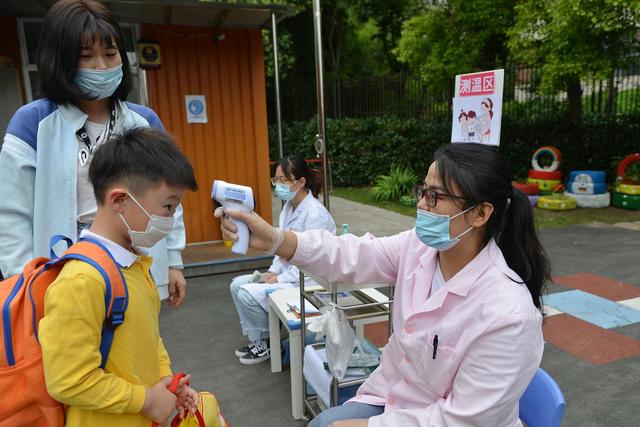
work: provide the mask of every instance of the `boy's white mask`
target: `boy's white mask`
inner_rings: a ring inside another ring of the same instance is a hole
[[[150,215],[138,201],[129,193],[127,193],[128,195],[136,204],[149,218],[149,220],[145,231],[138,231],[132,230],[122,215],[123,214],[118,214],[126,226],[133,245],[137,247],[150,248],[167,236],[172,229],[173,225],[173,216],[167,217],[155,215]]]

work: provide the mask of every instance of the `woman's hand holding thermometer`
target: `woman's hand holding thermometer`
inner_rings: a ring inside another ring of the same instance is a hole
[[[233,253],[246,254],[249,246],[255,249],[272,254],[283,244],[285,237],[281,230],[272,226],[253,212],[253,195],[250,187],[227,183],[218,179],[213,183],[212,198],[222,205],[213,212],[215,217],[221,219],[221,229],[224,239],[234,241],[232,248]],[[297,239],[292,236],[293,250],[297,244]]]

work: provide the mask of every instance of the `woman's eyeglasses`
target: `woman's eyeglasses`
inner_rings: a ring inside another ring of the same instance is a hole
[[[299,180],[291,180],[285,177],[277,177],[277,176],[271,178],[271,185],[275,187],[277,183],[284,184],[294,184]]]
[[[446,193],[441,193],[430,187],[428,187],[424,184],[419,184],[414,187],[414,195],[419,202],[422,198],[426,198],[425,199],[427,206],[431,208],[436,207],[438,200],[446,198],[466,200],[468,198],[465,197],[453,195]]]

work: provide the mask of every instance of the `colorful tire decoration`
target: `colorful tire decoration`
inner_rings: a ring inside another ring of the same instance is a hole
[[[584,208],[599,208],[609,206],[611,197],[607,190],[606,181],[606,173],[603,171],[587,170],[578,170],[569,173],[569,179],[567,183],[567,191],[563,194],[575,198],[577,207]]]
[[[555,171],[559,169],[561,161],[561,154],[559,150],[554,147],[549,146],[545,146],[536,150],[533,155],[532,160],[532,168],[537,171]],[[552,161],[551,165],[547,167],[542,167],[539,163],[539,159],[544,155],[549,155],[552,157]]]
[[[576,194],[597,195],[606,193],[606,183],[602,182],[592,183],[579,182],[573,181],[569,181],[567,184],[567,190],[572,193]]]
[[[545,193],[547,194],[551,194],[556,186],[562,183],[561,180],[546,180],[542,179],[528,178],[527,181],[529,183],[533,183],[538,185],[541,194]]]
[[[619,163],[617,170],[617,183],[613,194],[612,201],[613,206],[620,208],[631,210],[640,210],[640,185],[630,182],[624,180],[626,169],[629,165],[640,162],[640,153],[635,153],[627,156]]]
[[[622,160],[618,166],[617,171],[617,176],[620,180],[624,177],[626,168],[630,165],[634,163],[640,162],[640,153],[636,153],[625,156]]]
[[[562,172],[559,170],[561,161],[561,155],[559,150],[554,147],[549,146],[545,146],[536,150],[533,155],[531,160],[532,168],[528,173],[527,183],[538,185],[540,195],[547,195],[552,194],[558,185],[561,184]],[[539,160],[543,155],[550,155],[552,159],[551,165],[544,167],[540,165]]]
[[[631,210],[640,210],[640,195],[630,195],[617,192],[614,192],[612,198],[612,205],[616,207]]]
[[[517,182],[513,181],[512,184],[513,188],[517,189],[523,192],[524,194],[529,195],[538,195],[539,193],[539,188],[537,184],[535,183],[525,183]]]
[[[554,171],[541,171],[531,169],[533,170],[529,170],[528,175],[529,178],[545,180],[561,180],[562,176],[562,172],[558,170]]]
[[[620,183],[616,185],[615,190],[617,192],[629,195],[640,195],[640,185],[628,184]]]
[[[576,200],[574,197],[568,196],[561,194],[556,194],[548,196],[541,196],[538,200],[537,207],[543,209],[559,211],[563,211],[577,208],[576,207]]]
[[[604,171],[590,170],[578,170],[570,172],[568,179],[569,182],[580,182],[593,183],[606,182],[606,174]]]
[[[576,198],[576,206],[582,208],[601,208],[606,207],[610,205],[611,196],[610,193],[606,192],[602,194],[576,194],[568,192],[565,192],[564,195],[570,197]]]

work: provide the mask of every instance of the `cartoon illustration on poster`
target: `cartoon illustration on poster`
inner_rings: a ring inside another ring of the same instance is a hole
[[[494,70],[492,71],[456,76],[456,95],[453,99],[453,117],[451,142],[473,142],[499,146],[500,134],[502,98],[503,70]]]

